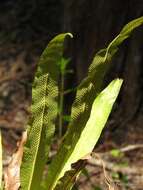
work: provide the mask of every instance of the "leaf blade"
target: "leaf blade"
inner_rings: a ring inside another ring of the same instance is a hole
[[[58,85],[59,66],[58,64],[62,57],[63,53],[64,44],[64,40],[67,35],[72,36],[68,33],[64,33],[66,34],[61,34],[57,36],[50,42],[45,50],[42,55],[40,59],[38,67],[33,84],[32,94],[32,98],[33,102],[31,108],[32,113],[32,117],[30,123],[28,134],[28,139],[25,148],[22,166],[21,167],[21,190],[39,190],[41,180],[45,164],[47,160],[50,146],[51,139],[53,136],[55,129],[55,121],[57,114],[57,107]]]
[[[55,168],[55,169],[50,166],[49,170],[49,174],[53,170],[54,170],[55,182],[54,181],[53,183],[54,179],[49,179],[50,174],[48,175],[46,184],[50,183],[54,185],[48,186],[50,190],[53,189],[59,178],[63,176],[65,172],[59,175],[56,173],[60,172],[66,163],[67,159],[68,156],[69,158],[71,153],[70,151],[70,147],[72,143],[73,143],[72,138],[68,139],[68,134],[70,133],[74,133],[75,130],[80,130],[81,132],[84,128],[89,118],[92,105],[93,102],[95,98],[100,91],[102,82],[106,72],[107,72],[111,59],[118,49],[118,46],[127,38],[128,38],[132,31],[137,27],[142,24],[143,24],[143,17],[140,18],[135,20],[126,25],[118,36],[111,42],[107,48],[100,51],[96,54],[90,67],[89,68],[88,75],[81,83],[78,87],[76,98],[76,99],[73,104],[72,108],[71,119],[68,130],[65,136],[65,140],[68,147],[63,151],[62,145],[59,150],[57,155],[52,164]],[[57,167],[58,163],[60,163],[59,166],[58,165]]]
[[[55,162],[53,161],[49,168],[48,175],[48,179],[46,185],[46,189],[48,190],[52,190],[55,188],[57,180],[61,178],[65,173],[65,172],[70,170],[71,168],[71,164],[75,163],[79,160],[82,159],[86,159],[86,155],[90,154],[92,151],[95,145],[98,140],[107,120],[110,113],[113,105],[117,97],[120,90],[122,84],[122,80],[118,79],[116,79],[109,84],[97,97],[93,103],[91,113],[88,121],[86,125],[83,130],[75,130],[74,133],[68,133],[67,136],[67,141],[64,142],[60,151],[62,153],[58,155],[58,159],[60,155],[67,152],[67,148],[68,149],[68,153],[63,155],[65,156],[66,162],[64,162],[64,164],[60,162],[60,158],[59,160],[55,159]],[[72,139],[72,144],[70,145],[69,146],[68,139]],[[69,189],[70,189],[72,184],[70,184]],[[60,165],[60,170],[59,168]]]
[[[2,138],[1,129],[0,131],[0,189],[2,189],[2,172],[3,174],[2,169],[3,168],[2,165],[3,165],[2,162]]]

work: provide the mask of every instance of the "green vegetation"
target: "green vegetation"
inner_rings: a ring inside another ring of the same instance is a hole
[[[1,133],[1,129],[0,132],[0,187],[3,187],[2,186],[2,146]],[[1,189],[2,188],[0,188],[0,189]]]
[[[48,166],[47,175],[45,172],[45,167],[49,160],[49,153],[55,129],[56,118],[59,112],[61,116],[59,123],[59,136],[63,135],[62,134],[63,105],[63,93],[64,87],[63,78],[68,61],[63,58],[64,46],[64,41],[67,36],[72,37],[70,33],[61,34],[55,37],[48,45],[41,56],[33,84],[32,95],[31,117],[28,126],[28,138],[24,149],[24,153],[21,168],[21,174],[20,178],[21,190],[71,190],[76,180],[84,166],[84,161],[90,158],[93,149],[97,142],[106,123],[115,101],[119,93],[122,83],[122,79],[115,79],[102,91],[102,83],[105,75],[110,65],[111,60],[113,56],[117,51],[119,46],[131,33],[135,28],[143,24],[143,17],[140,18],[135,20],[126,25],[117,37],[110,43],[106,49],[103,49],[96,54],[89,68],[87,76],[77,88],[76,96],[71,109],[71,116],[68,128],[64,136],[57,153],[49,164]],[[58,98],[59,90],[58,83],[59,75],[61,75],[62,83],[60,89],[62,89],[62,94],[60,94],[60,104],[58,108]],[[78,167],[71,167],[77,163],[79,162]],[[114,151],[112,154],[116,155],[119,153]],[[95,189],[100,189],[96,187]]]

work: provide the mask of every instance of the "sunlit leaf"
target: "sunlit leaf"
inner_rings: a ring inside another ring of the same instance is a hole
[[[67,33],[65,34],[61,34],[57,36],[49,43],[47,47],[44,51],[40,59],[34,81],[32,91],[32,106],[31,111],[32,116],[29,123],[28,132],[28,139],[25,148],[23,161],[21,169],[21,190],[39,190],[45,164],[48,159],[48,155],[50,146],[50,143],[54,133],[55,129],[55,123],[58,107],[57,109],[58,86],[58,78],[60,70],[59,66],[59,62],[60,62],[63,56],[64,40],[67,35],[71,36],[71,34]]]
[[[89,155],[92,151],[99,138],[107,120],[110,113],[113,105],[116,99],[120,89],[122,82],[122,80],[117,79],[110,83],[107,88],[102,91],[97,97],[94,102],[92,106],[91,113],[88,121],[84,128],[77,128],[76,127],[74,131],[69,131],[66,137],[65,142],[63,142],[62,146],[58,155],[52,163],[49,168],[47,181],[45,186],[47,190],[53,190],[55,186],[57,181],[63,176],[65,172],[71,169],[71,164],[75,163],[81,159],[86,159],[87,155]],[[63,158],[65,162],[61,161],[61,157]],[[65,189],[68,190],[66,189],[71,189],[71,185],[68,186],[70,187]]]
[[[44,184],[49,186],[47,187],[51,190],[56,186],[56,184],[60,178],[64,175],[67,170],[70,170],[71,165],[74,160],[70,160],[72,157],[73,149],[75,150],[76,145],[78,138],[79,140],[80,135],[85,128],[86,124],[89,119],[92,106],[93,102],[98,94],[101,90],[102,81],[103,81],[105,74],[107,71],[110,65],[111,60],[113,56],[117,51],[120,44],[127,38],[128,38],[131,33],[134,29],[142,24],[143,24],[143,17],[134,20],[125,26],[118,36],[109,44],[107,48],[100,51],[96,54],[90,67],[89,68],[88,74],[87,76],[81,83],[78,87],[77,91],[76,98],[72,106],[71,119],[67,132],[65,136],[64,145],[64,149],[62,144],[59,150],[57,155],[50,166],[48,172],[47,182]],[[85,146],[80,147],[81,148]]]

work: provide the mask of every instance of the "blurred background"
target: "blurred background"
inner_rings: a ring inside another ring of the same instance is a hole
[[[143,16],[143,0],[89,0],[72,0],[68,1],[64,0],[30,0],[26,1],[20,0],[1,0],[0,3],[0,125],[4,139],[3,144],[5,148],[5,166],[9,161],[11,154],[15,151],[16,143],[25,127],[29,113],[28,109],[31,102],[31,86],[37,62],[42,52],[51,38],[60,33],[65,32],[70,32],[74,35],[73,39],[67,41],[65,55],[71,59],[69,67],[74,71],[65,79],[66,86],[75,87],[86,75],[88,67],[92,60],[95,53],[102,48],[105,48],[111,40],[113,40],[125,24],[134,19]],[[142,190],[143,184],[143,152],[142,148],[143,140],[143,25],[131,34],[130,38],[123,43],[113,60],[111,68],[105,78],[104,85],[105,85],[114,78],[121,77],[124,79],[124,84],[109,121],[96,150],[99,152],[108,152],[105,156],[108,165],[113,164],[108,169],[111,173],[113,178],[120,182],[121,189],[138,190]],[[81,189],[89,189],[104,190],[103,177],[103,171],[101,166],[88,167],[90,177],[83,175],[82,181],[77,182]],[[68,112],[71,100],[74,95],[69,95],[65,97],[65,101],[68,106],[64,108]],[[129,148],[121,155],[117,154],[118,150],[124,147],[129,147],[131,144],[133,148]],[[115,164],[119,166],[118,171],[114,169]],[[108,153],[112,151],[113,155]],[[85,180],[87,185],[85,187]]]

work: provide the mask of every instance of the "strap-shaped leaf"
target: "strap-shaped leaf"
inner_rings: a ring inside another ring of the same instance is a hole
[[[2,168],[2,140],[1,129],[0,131],[0,189],[2,189],[2,173],[3,175]]]
[[[67,136],[68,139],[72,139],[72,144],[67,144],[67,142],[63,143],[61,150],[63,154],[64,159],[66,156],[66,162],[64,163],[57,159],[51,165],[49,169],[48,175],[48,179],[46,187],[47,190],[51,190],[55,187],[57,179],[63,176],[65,172],[71,169],[71,164],[75,163],[79,160],[82,159],[86,159],[86,155],[90,154],[99,138],[107,120],[110,113],[113,105],[116,99],[120,89],[123,80],[117,79],[109,83],[108,87],[103,90],[97,97],[94,102],[92,106],[91,113],[88,121],[84,128],[81,130],[76,129],[76,127],[74,133],[68,133]],[[67,189],[65,190],[70,189],[70,188],[72,184],[67,184],[65,188]],[[59,173],[54,170],[57,169],[57,164],[59,168],[60,168]],[[67,153],[68,150],[68,155]],[[66,185],[65,181],[64,182]]]
[[[71,120],[68,130],[65,137],[64,144],[65,145],[62,144],[58,152],[58,153],[50,166],[48,171],[48,175],[46,185],[48,185],[48,189],[52,190],[55,186],[59,178],[63,177],[64,173],[70,168],[65,166],[67,165],[67,164],[70,160],[71,156],[80,136],[81,135],[78,135],[74,137],[75,134],[81,134],[84,129],[87,122],[89,118],[91,109],[93,102],[100,90],[103,79],[106,72],[109,66],[111,59],[118,49],[118,46],[127,38],[128,38],[131,33],[134,29],[142,24],[143,24],[143,17],[142,16],[141,18],[134,20],[125,26],[118,36],[111,42],[107,48],[100,51],[96,54],[90,67],[89,68],[88,75],[81,83],[78,88],[76,98],[74,102],[72,107]]]
[[[117,51],[119,46],[125,39],[129,37],[131,33],[134,29],[142,24],[143,24],[143,16],[139,18],[134,20],[129,23],[125,26],[117,37],[109,44],[107,48],[99,51],[95,56],[92,63],[89,68],[88,75],[81,83],[78,88],[76,98],[73,104],[72,109],[70,127],[72,126],[72,127],[78,124],[78,126],[84,126],[86,123],[90,113],[92,103],[95,98],[97,94],[100,90],[102,83],[104,77],[106,72],[110,65],[108,64],[110,63],[113,56]]]
[[[66,36],[71,34],[67,33],[65,34],[61,34],[57,36],[49,43],[47,47],[44,51],[40,59],[34,81],[33,85],[32,94],[32,105],[31,109],[32,115],[28,132],[28,139],[25,148],[23,161],[21,169],[21,190],[39,190],[39,188],[45,164],[48,158],[48,155],[51,139],[53,136],[55,129],[55,121],[57,114],[57,106],[58,86],[59,62],[61,61],[63,54],[64,40]]]

